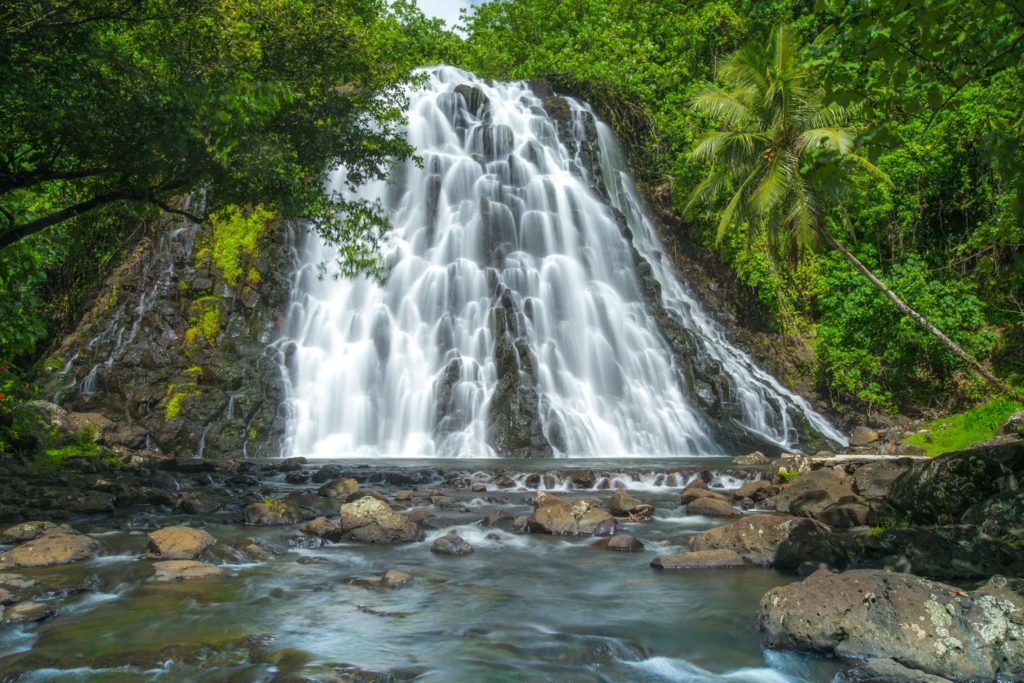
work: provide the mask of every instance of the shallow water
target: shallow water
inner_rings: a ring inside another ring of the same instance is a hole
[[[230,548],[235,541],[257,537],[286,549],[295,527],[260,528],[226,524],[205,527],[220,541],[214,552],[232,571],[229,577],[169,585],[145,584],[151,564],[143,558],[145,534],[118,530],[98,535],[108,555],[78,566],[19,572],[41,579],[72,576],[85,591],[52,598],[61,615],[38,626],[0,631],[0,678],[39,681],[161,680],[270,681],[361,670],[391,674],[395,680],[442,681],[829,681],[839,667],[826,660],[762,652],[751,622],[759,600],[767,589],[794,580],[793,576],[758,568],[664,572],[647,566],[656,554],[678,550],[692,534],[719,524],[719,520],[680,514],[677,486],[636,493],[658,509],[654,521],[620,524],[620,532],[632,533],[646,544],[642,553],[619,553],[589,548],[594,539],[523,535],[478,526],[477,522],[498,506],[514,514],[528,514],[532,492],[506,490],[479,492],[444,490],[464,505],[463,511],[434,509],[436,526],[422,542],[398,546],[330,545],[316,549],[295,549],[261,564],[242,559]],[[476,548],[468,557],[437,556],[429,551],[431,540],[449,531],[460,535]],[[382,590],[375,582],[390,567],[412,574],[413,584],[397,590]],[[80,521],[80,530],[97,532],[115,525],[92,526]],[[188,522],[188,518],[162,518],[159,525]],[[319,557],[319,564],[299,564],[299,557]],[[569,495],[596,495],[593,491],[573,491]],[[435,485],[416,489],[423,496]]]

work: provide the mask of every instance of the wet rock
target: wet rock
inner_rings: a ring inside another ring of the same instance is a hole
[[[10,591],[5,588],[0,588],[0,606],[4,606],[13,604],[17,602],[17,598]]]
[[[879,434],[875,431],[863,425],[856,426],[848,439],[851,446],[865,446],[879,440]]]
[[[310,479],[310,475],[301,471],[294,472],[290,472],[285,475],[285,482],[289,484],[298,485],[307,483]]]
[[[762,480],[743,483],[739,488],[728,491],[729,495],[735,500],[740,500],[747,501],[751,503],[758,503],[770,497],[774,491],[774,486],[768,481]]]
[[[425,508],[415,508],[409,511],[408,516],[409,521],[420,526],[430,528],[434,527],[432,520],[436,517],[434,514]]]
[[[816,515],[816,519],[834,528],[844,529],[872,525],[878,521],[878,516],[873,508],[864,501],[852,501],[832,505],[824,509]]]
[[[346,540],[369,543],[403,543],[418,540],[423,536],[419,526],[396,512],[385,502],[372,497],[365,497],[354,502],[341,505],[340,536]]]
[[[735,456],[731,462],[738,465],[767,465],[770,461],[761,451],[755,451],[745,455]]]
[[[184,491],[177,497],[174,507],[188,514],[202,515],[212,514],[228,507],[233,502],[228,496],[204,491]]]
[[[891,487],[896,480],[910,469],[912,461],[908,460],[899,461],[893,460],[886,460],[862,465],[856,469],[853,475],[853,487],[861,495],[868,498],[883,498],[887,496]]]
[[[983,579],[996,574],[1024,575],[1024,555],[1016,545],[1001,538],[987,537],[971,524],[887,529],[876,535],[869,535],[863,540],[862,559],[872,566],[907,572],[938,580]]]
[[[274,557],[285,554],[285,549],[270,543],[262,539],[250,539],[235,544],[236,548],[241,551],[250,559],[257,561],[266,561]]]
[[[311,565],[322,564],[324,560],[318,556],[302,556],[297,559],[296,563],[303,565]]]
[[[206,531],[187,527],[166,527],[153,532],[148,535],[148,557],[152,559],[173,560],[189,560],[196,559],[216,543],[216,539]]]
[[[514,479],[507,475],[500,475],[494,479],[494,483],[496,487],[503,488],[516,488],[517,484]]]
[[[58,611],[49,605],[37,602],[26,601],[14,605],[3,610],[3,623],[8,625],[21,624],[42,621],[55,615]]]
[[[292,472],[301,470],[303,466],[307,463],[307,458],[300,456],[296,457],[285,458],[278,466],[278,470],[281,472]]]
[[[982,445],[959,452],[943,455],[931,460],[915,461],[907,472],[893,483],[889,495],[889,501],[897,510],[909,512],[913,521],[925,524],[945,524],[958,522],[967,510],[981,501],[996,495],[1016,492],[1024,478],[1024,441],[986,446]]]
[[[301,532],[308,535],[320,537],[328,537],[336,535],[339,531],[339,527],[325,517],[320,516],[308,522],[300,528]]]
[[[411,500],[414,495],[414,491],[405,489],[393,492],[392,498],[397,502],[407,502]]]
[[[906,667],[955,680],[1015,680],[1024,675],[1024,584],[1020,580],[995,577],[982,587],[968,594],[957,588],[909,574],[876,570],[856,570],[835,574],[822,569],[803,581],[771,589],[761,600],[757,624],[765,644],[770,648],[799,650],[850,658],[883,658],[896,660]]]
[[[593,470],[586,469],[584,470],[571,470],[566,474],[566,478],[571,481],[574,487],[584,489],[591,489],[596,485],[597,478]]]
[[[39,583],[35,579],[31,579],[22,575],[10,573],[0,573],[0,586],[15,590],[26,590],[34,587]]]
[[[783,483],[780,474],[785,473],[789,476],[804,474],[812,470],[810,460],[807,456],[796,454],[783,454],[774,462],[774,467],[776,475],[777,483]]]
[[[591,547],[601,549],[625,552],[638,552],[644,549],[643,543],[630,534],[617,534],[611,537],[598,540],[591,544]]]
[[[331,498],[299,491],[292,491],[279,501],[286,506],[293,508],[298,520],[306,520],[321,516],[333,515],[342,503],[347,502],[346,498]],[[373,492],[356,494],[349,500],[365,495],[372,495],[386,501],[380,494]]]
[[[860,497],[854,494],[848,483],[844,481],[831,470],[815,470],[799,476],[790,482],[775,498],[775,509],[780,512],[786,512],[799,516],[817,518],[819,513],[831,506],[841,503],[863,501]]]
[[[691,551],[659,556],[652,560],[651,566],[656,568],[665,569],[725,568],[743,566],[745,563],[742,557],[736,552],[732,550],[721,549],[717,550]]]
[[[340,478],[343,472],[342,468],[340,466],[333,464],[328,464],[321,467],[312,475],[311,480],[312,482],[321,484],[333,480]]]
[[[295,524],[300,521],[300,514],[296,507],[287,501],[279,500],[251,503],[243,509],[243,519],[245,524],[264,526]]]
[[[501,509],[496,509],[487,515],[480,523],[484,528],[497,527],[511,527],[514,519],[513,515],[505,510]]]
[[[709,498],[719,500],[724,502],[728,502],[728,498],[721,493],[709,490],[703,481],[699,480],[690,484],[681,491],[680,498],[681,505],[687,505],[700,498]]]
[[[473,492],[479,493],[487,491],[487,485],[481,482],[476,482],[470,485],[470,490]]]
[[[482,116],[489,105],[489,100],[485,93],[479,88],[465,84],[459,84],[452,90],[463,98],[467,111],[477,117]]]
[[[0,544],[11,545],[29,541],[48,533],[76,533],[69,527],[63,524],[59,525],[48,521],[28,521],[5,529],[0,536]]]
[[[324,485],[318,491],[318,495],[326,497],[343,498],[347,498],[355,493],[359,492],[359,485],[356,480],[349,478],[338,478]]]
[[[990,497],[970,507],[963,515],[961,519],[962,523],[978,525],[979,531],[990,536],[1004,536],[1011,535],[1011,531],[1024,529],[1024,490],[1015,492],[999,494]]]
[[[30,541],[25,542],[0,555],[0,568],[11,567],[37,567],[61,565],[88,559],[94,556],[100,549],[99,542],[85,535],[64,533],[53,533],[44,535]]]
[[[381,586],[391,589],[397,589],[412,583],[413,577],[407,573],[396,569],[389,569],[383,575],[380,582]]]
[[[699,497],[687,504],[686,508],[687,514],[696,515],[725,518],[741,516],[741,514],[731,503],[724,499],[720,499],[716,497]]]
[[[654,515],[654,506],[642,502],[625,491],[620,489],[615,492],[611,497],[608,504],[609,510],[612,514],[618,517],[628,517],[634,519],[647,519]]]
[[[831,566],[845,566],[848,554],[837,537],[821,524],[809,519],[769,514],[757,514],[748,516],[729,524],[711,529],[691,539],[690,543],[693,550],[707,550],[726,549],[735,551],[748,561],[763,566],[774,566],[785,569],[794,569],[807,561],[823,562]]]
[[[950,679],[926,673],[916,669],[911,669],[891,659],[870,658],[862,664],[845,672],[840,673],[833,679],[833,683],[951,683]]]
[[[170,560],[153,563],[155,574],[147,580],[151,582],[173,582],[206,578],[226,575],[227,571],[220,567],[193,560]]]
[[[430,549],[434,554],[455,555],[466,555],[471,554],[474,550],[472,546],[459,536],[454,534],[447,534],[434,540]]]
[[[583,535],[612,536],[615,531],[615,520],[609,513],[600,507],[599,501],[589,500],[580,500],[572,501],[541,492],[535,500],[536,510],[527,522],[527,527],[530,532],[572,536]]]

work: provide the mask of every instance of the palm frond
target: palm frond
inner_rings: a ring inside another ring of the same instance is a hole
[[[746,92],[740,90],[727,91],[718,86],[708,84],[700,89],[690,102],[690,107],[699,112],[706,114],[719,121],[721,126],[730,127],[736,123],[750,117],[750,108],[744,101]]]
[[[821,147],[835,151],[842,155],[848,155],[852,150],[855,143],[855,133],[850,129],[838,127],[830,127],[826,128],[813,128],[805,131],[798,136],[795,145],[796,154],[802,154],[807,148]]]
[[[855,165],[865,170],[871,175],[885,184],[890,187],[894,186],[893,182],[886,173],[871,162],[866,158],[860,155],[851,152],[844,156],[844,160],[851,162]]]

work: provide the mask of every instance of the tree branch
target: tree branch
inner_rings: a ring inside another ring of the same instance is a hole
[[[141,198],[126,188],[121,188],[109,192],[98,194],[90,199],[71,206],[46,216],[15,227],[0,234],[0,249],[6,248],[12,244],[28,236],[36,233],[48,227],[85,213],[97,207],[117,201],[131,199],[137,200]]]

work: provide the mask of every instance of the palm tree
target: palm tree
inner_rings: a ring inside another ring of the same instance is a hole
[[[717,120],[720,128],[707,134],[695,147],[690,158],[710,163],[709,175],[695,188],[687,208],[710,203],[724,191],[732,194],[720,216],[716,235],[719,243],[728,232],[746,224],[749,230],[765,227],[774,244],[780,238],[794,241],[799,247],[811,247],[820,239],[837,251],[906,315],[936,338],[999,390],[1020,400],[1024,398],[913,309],[836,239],[827,227],[823,216],[830,202],[841,201],[844,191],[854,182],[858,168],[889,185],[889,179],[881,170],[854,152],[859,131],[851,123],[856,109],[823,103],[823,91],[800,60],[798,42],[792,30],[782,25],[772,31],[767,49],[753,42],[728,57],[715,71],[723,86],[708,84],[701,88],[691,103],[692,108]]]

